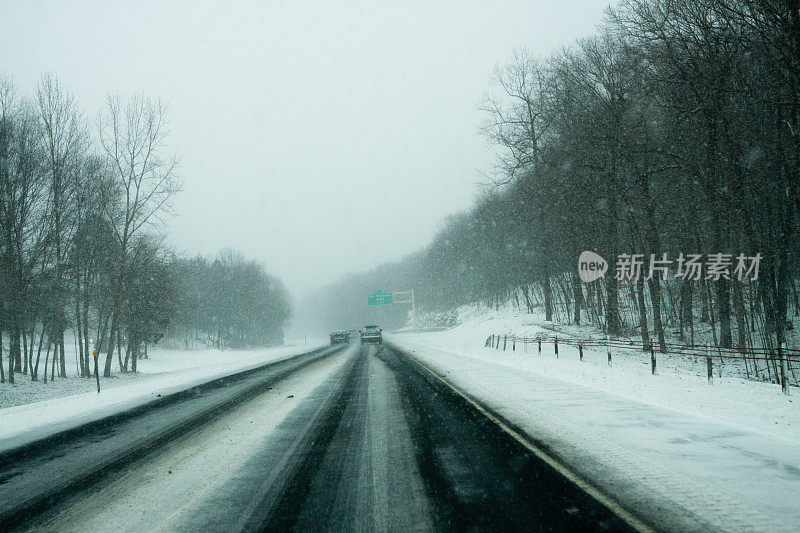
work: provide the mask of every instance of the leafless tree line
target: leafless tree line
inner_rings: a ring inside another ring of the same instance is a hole
[[[196,341],[219,348],[237,348],[278,345],[284,344],[283,327],[291,312],[288,294],[282,282],[267,272],[262,265],[255,261],[246,259],[241,253],[231,250],[223,250],[213,259],[197,256],[193,258],[176,258],[169,266],[176,283],[179,305],[171,330],[175,337],[182,337],[188,348]]]
[[[0,302],[0,381],[7,379],[2,359],[3,336],[7,336],[8,354],[7,378],[11,383],[20,372],[38,381],[42,362],[44,382],[58,375],[66,377],[65,332],[71,328],[78,340],[78,372],[85,377],[93,373],[90,351],[104,353],[103,375],[110,376],[115,348],[121,369],[135,371],[141,345],[161,334],[174,301],[166,254],[160,235],[160,217],[169,211],[171,198],[179,189],[175,157],[166,154],[167,112],[161,102],[139,95],[125,101],[110,95],[95,121],[87,121],[73,95],[51,75],[44,75],[31,96],[19,94],[10,78],[0,78]]]
[[[772,347],[786,341],[790,306],[798,307],[795,287],[800,176],[800,2],[796,0],[623,0],[611,9],[596,33],[543,58],[521,50],[497,69],[481,106],[486,119],[481,131],[497,150],[497,164],[491,173],[493,185],[470,212],[451,217],[430,247],[398,263],[346,279],[322,292],[337,293],[362,315],[367,313],[362,296],[367,288],[415,287],[419,303],[428,309],[444,309],[481,299],[494,305],[510,297],[521,298],[529,311],[540,304],[547,320],[597,323],[614,336],[637,328],[645,344],[652,342],[663,349],[668,328],[691,343],[696,322],[710,325],[717,346],[745,348],[750,342]],[[621,285],[612,272],[618,254],[665,254],[674,259],[681,253],[762,254],[758,281],[750,283],[736,279],[703,280],[655,277]],[[588,286],[578,280],[577,259],[582,250],[594,250],[609,261],[611,270],[604,280]],[[399,309],[388,319],[403,321]]]

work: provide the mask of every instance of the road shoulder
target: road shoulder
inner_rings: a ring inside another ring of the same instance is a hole
[[[573,470],[649,523],[658,524],[667,529],[695,530],[720,528],[730,530],[751,529],[790,530],[798,521],[798,491],[800,442],[789,439],[773,439],[764,434],[642,403],[587,387],[505,365],[475,359],[394,338],[393,342],[455,386],[514,424]]]

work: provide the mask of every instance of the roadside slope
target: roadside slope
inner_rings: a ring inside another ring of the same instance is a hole
[[[748,382],[713,388],[697,378],[627,374],[617,375],[596,363],[559,360],[482,348],[469,350],[441,348],[449,333],[391,335],[388,339],[469,395],[521,429],[578,474],[644,519],[671,529],[792,530],[800,520],[800,440],[796,405],[771,385]],[[773,429],[762,421],[755,423],[761,409],[785,420]],[[736,423],[726,402],[749,406]],[[705,403],[697,409],[690,403],[693,396]],[[690,398],[690,402],[669,401],[683,394]],[[659,393],[674,389],[674,395],[665,397]],[[716,417],[715,407],[727,413]],[[620,386],[624,379],[636,385]],[[737,399],[737,386],[745,395]],[[557,370],[564,378],[553,376]]]

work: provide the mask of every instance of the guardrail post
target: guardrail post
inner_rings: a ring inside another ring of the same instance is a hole
[[[540,355],[541,357],[542,347],[542,342],[541,338],[542,337],[538,338],[538,355]]]
[[[709,347],[706,343],[705,348],[705,352],[707,367],[707,379],[709,384],[713,384],[713,366],[712,359],[710,356],[710,352]]]
[[[655,353],[653,345],[651,343],[651,371],[652,375],[656,375],[657,371],[657,365]]]
[[[507,335],[504,335],[503,344],[503,351],[506,351],[507,343]]]
[[[512,351],[515,351],[515,338],[512,338]]]
[[[578,346],[579,350],[579,357],[580,361],[583,361],[583,348],[581,343],[580,342]]]
[[[781,386],[783,394],[787,395],[789,394],[788,373],[788,366],[786,358],[784,352],[783,353],[784,344],[782,341],[778,346],[778,353],[780,362],[781,378]]]
[[[556,335],[554,338],[554,347],[555,357],[558,358],[558,353],[559,355],[558,348],[558,339]]]
[[[608,366],[611,367],[612,365],[612,358],[610,349],[607,349],[607,354]]]

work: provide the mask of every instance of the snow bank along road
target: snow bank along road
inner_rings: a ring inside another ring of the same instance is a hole
[[[640,522],[563,469],[422,366],[391,346],[352,346],[319,350],[201,387],[176,398],[0,456],[0,529],[67,531],[322,530],[453,530],[476,529],[515,530],[615,530],[647,529]]]

